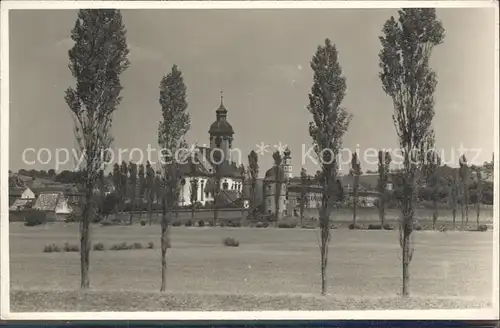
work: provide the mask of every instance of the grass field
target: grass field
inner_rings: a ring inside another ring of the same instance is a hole
[[[160,226],[92,226],[92,243],[102,242],[106,247],[123,242],[155,243],[155,249],[112,251],[93,251],[91,255],[91,291],[79,293],[79,253],[43,253],[44,245],[52,243],[62,245],[66,242],[78,244],[78,225],[73,223],[52,223],[44,226],[26,227],[19,223],[10,223],[11,311],[93,311],[212,310],[278,310],[282,309],[303,310],[391,308],[459,308],[488,306],[492,293],[492,232],[444,232],[422,231],[415,232],[416,251],[411,266],[411,300],[403,300],[399,297],[401,282],[401,258],[397,231],[368,231],[332,230],[328,271],[328,297],[320,297],[320,267],[317,230],[297,229],[220,228],[176,227],[172,228],[172,247],[168,253],[168,292],[162,295],[158,292],[160,281]],[[225,237],[234,237],[240,241],[240,247],[225,247],[220,240]]]

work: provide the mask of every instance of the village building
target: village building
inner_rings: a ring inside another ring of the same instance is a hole
[[[62,192],[45,192],[38,195],[38,196],[32,208],[35,210],[46,212],[48,220],[63,220],[69,216],[73,211],[72,207],[68,203],[67,199]]]

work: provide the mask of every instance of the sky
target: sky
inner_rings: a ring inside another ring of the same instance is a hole
[[[158,100],[160,79],[176,64],[182,72],[185,80],[192,124],[187,139],[190,144],[208,144],[208,128],[215,119],[222,89],[230,123],[235,131],[233,147],[240,148],[245,165],[248,153],[262,143],[270,146],[259,158],[261,176],[272,164],[274,145],[285,144],[292,150],[293,175],[298,175],[302,166],[313,173],[318,169],[313,160],[303,156],[312,145],[307,126],[312,117],[306,108],[312,83],[311,59],[319,45],[329,37],[339,50],[339,60],[347,81],[347,92],[343,105],[353,117],[342,145],[361,154],[362,170],[376,170],[374,155],[378,149],[396,149],[398,144],[392,117],[393,110],[392,101],[383,91],[378,76],[381,27],[389,17],[397,14],[396,9],[262,9],[258,10],[122,10],[132,65],[122,74],[123,100],[114,115],[113,125],[114,147],[122,149],[122,158],[128,160],[132,148],[139,148],[145,154],[148,147],[158,149],[157,130],[161,114]],[[10,11],[10,169],[71,169],[74,164],[74,160],[56,165],[56,149],[75,149],[72,118],[64,99],[64,90],[74,84],[68,65],[68,50],[72,45],[70,33],[76,18],[75,10]],[[494,146],[494,9],[438,9],[437,14],[447,32],[443,43],[432,52],[431,65],[438,75],[434,122],[437,148],[444,149],[444,162],[451,166],[457,166],[459,149],[465,149],[470,162],[478,164],[491,160]],[[50,149],[52,159],[46,165],[47,151],[42,148]],[[137,150],[131,159],[137,162],[140,158]],[[346,164],[341,166],[341,171],[348,172]],[[65,160],[63,153],[59,152],[60,162]]]

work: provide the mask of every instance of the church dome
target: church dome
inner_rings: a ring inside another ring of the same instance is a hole
[[[227,110],[224,106],[223,101],[223,97],[221,94],[221,102],[219,107],[216,111],[216,121],[212,123],[209,130],[209,134],[214,135],[233,135],[234,131],[232,127],[229,123],[226,118],[227,116]]]

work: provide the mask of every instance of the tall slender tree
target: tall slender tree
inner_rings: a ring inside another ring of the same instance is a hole
[[[275,174],[274,178],[275,180],[274,192],[275,208],[275,226],[277,226],[280,216],[281,218],[280,207],[282,192],[283,176],[282,157],[279,151],[273,153],[274,168]]]
[[[354,152],[351,159],[351,168],[350,173],[353,177],[353,221],[352,226],[353,224],[353,229],[356,229],[356,221],[358,201],[359,182],[361,174],[361,165],[358,156],[356,152]]]
[[[468,224],[468,214],[469,192],[469,169],[466,157],[463,153],[459,160],[459,167],[460,189],[460,197],[461,219],[461,229],[464,230],[465,228],[465,224]]]
[[[102,215],[105,195],[106,183],[106,179],[104,174],[104,170],[100,169],[98,175],[98,187],[99,191],[98,202],[98,210],[100,215]]]
[[[381,225],[383,227],[385,223],[385,213],[387,198],[387,186],[389,177],[390,169],[390,164],[392,160],[390,153],[386,151],[385,154],[381,149],[378,153],[378,173],[379,175],[378,179],[377,190],[379,194],[378,208]]]
[[[163,178],[162,207],[161,230],[161,243],[162,277],[160,291],[166,291],[166,273],[167,267],[166,256],[167,250],[170,245],[169,233],[170,217],[174,209],[177,207],[180,193],[180,184],[179,161],[184,159],[178,158],[181,154],[180,150],[186,147],[185,137],[190,127],[190,117],[188,112],[187,91],[182,74],[176,65],[173,65],[172,69],[167,75],[162,78],[160,85],[160,95],[159,100],[162,112],[162,119],[159,124],[158,133],[158,140],[161,147],[168,152],[162,159]]]
[[[145,169],[144,164],[141,163],[138,168],[138,172],[139,196],[139,200],[140,204],[139,211],[140,220],[142,220],[143,207],[145,195],[146,180],[145,177]]]
[[[403,192],[399,202],[402,212],[402,217],[400,221],[400,243],[402,250],[403,285],[402,295],[409,296],[409,268],[414,248],[411,241],[414,222],[414,204],[416,200],[416,173],[419,168],[419,152],[427,135],[432,128],[432,120],[434,116],[434,93],[437,83],[436,75],[429,65],[429,61],[432,50],[435,46],[441,43],[444,37],[444,29],[441,23],[437,18],[435,8],[407,8],[398,11],[398,20],[392,17],[383,25],[383,36],[379,37],[382,47],[379,55],[381,71],[379,75],[384,91],[392,98],[394,110],[393,119],[403,157]]]
[[[95,211],[92,203],[93,193],[99,170],[103,168],[108,158],[106,150],[111,146],[113,138],[110,131],[113,115],[121,100],[120,93],[122,89],[120,81],[120,75],[129,66],[125,27],[123,23],[120,10],[110,9],[82,9],[78,11],[76,22],[71,32],[71,38],[75,43],[68,53],[70,62],[69,68],[76,81],[75,87],[69,87],[65,93],[65,100],[73,116],[75,137],[82,160],[79,169],[82,173],[82,181],[85,192],[85,198],[80,229],[80,239],[81,289],[90,288],[89,268],[90,254],[90,239],[89,226]]]
[[[132,204],[129,220],[129,224],[132,225],[133,223],[133,214],[136,208],[136,204],[137,198],[136,200],[137,186],[137,164],[132,162],[129,162],[128,170],[129,172],[130,197],[131,201],[131,206]]]
[[[475,171],[475,175],[476,193],[476,219],[477,229],[479,229],[480,216],[481,204],[483,196],[483,188],[482,183],[483,185],[482,176],[482,172],[481,167],[477,167]]]
[[[342,138],[347,130],[351,117],[341,105],[345,95],[347,87],[345,78],[338,60],[338,53],[336,47],[326,38],[324,46],[320,45],[312,59],[311,66],[313,73],[313,83],[309,97],[308,111],[312,114],[313,119],[309,126],[309,133],[313,142],[314,150],[318,157],[321,170],[319,182],[322,188],[322,195],[319,219],[321,235],[320,249],[321,265],[321,294],[325,295],[327,291],[327,280],[328,246],[331,237],[330,226],[330,220],[331,204],[336,200],[334,193],[338,172],[338,156],[342,143]]]
[[[248,156],[248,170],[250,182],[250,198],[251,204],[249,212],[252,217],[252,221],[256,219],[257,211],[257,202],[256,198],[258,173],[259,173],[258,157],[255,151],[253,149]]]
[[[191,218],[194,223],[195,218],[196,208],[196,204],[198,200],[197,196],[199,187],[199,179],[195,176],[191,176],[190,179],[189,183],[190,191],[191,213]]]
[[[213,204],[213,227],[217,226],[218,217],[219,209],[219,204],[221,189],[221,168],[225,160],[223,152],[221,148],[222,139],[219,135],[215,139],[215,149],[212,149],[213,154],[212,152],[211,156],[213,159],[212,163],[214,171],[213,180],[214,178],[213,199],[214,197]]]

